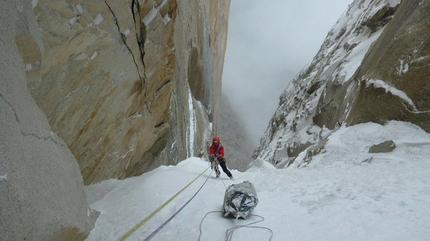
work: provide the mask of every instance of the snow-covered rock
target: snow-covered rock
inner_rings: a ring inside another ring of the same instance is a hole
[[[352,125],[367,122],[376,122],[382,124],[389,120],[398,120],[411,122],[430,132],[430,126],[430,101],[429,76],[430,44],[427,32],[430,21],[429,13],[430,1],[370,0],[356,0],[349,6],[329,33],[313,61],[298,74],[281,96],[279,107],[270,121],[266,131],[254,153],[253,159],[260,158],[268,160],[279,167],[291,165],[302,152],[312,145],[318,145],[302,155],[312,159],[312,151],[320,151],[325,147],[323,141],[343,124]]]

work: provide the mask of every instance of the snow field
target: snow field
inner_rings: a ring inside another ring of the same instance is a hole
[[[430,240],[430,159],[430,135],[412,124],[400,122],[389,122],[384,126],[371,123],[341,128],[330,136],[323,153],[316,156],[306,167],[298,168],[276,169],[264,160],[256,160],[251,168],[245,172],[231,171],[237,180],[231,181],[223,172],[220,179],[209,177],[210,169],[206,172],[181,194],[126,240],[143,240],[187,202],[207,179],[207,183],[190,203],[169,223],[151,240],[198,240],[200,223],[202,223],[201,240],[225,240],[225,231],[235,226],[235,219],[223,217],[221,213],[207,213],[213,211],[221,211],[224,197],[225,185],[249,180],[255,186],[259,200],[253,214],[265,217],[264,221],[254,225],[272,229],[274,240]],[[91,208],[101,212],[94,229],[87,240],[117,240],[196,177],[208,167],[208,163],[198,158],[190,158],[174,166],[162,166],[141,176],[127,179],[122,181],[110,180],[87,187],[87,193]],[[256,228],[243,228],[235,231],[231,240],[269,240],[271,234],[267,230]],[[368,147],[386,140],[393,140],[398,148],[390,153],[369,154]],[[238,220],[237,224],[241,225],[260,220],[257,216],[246,220]]]

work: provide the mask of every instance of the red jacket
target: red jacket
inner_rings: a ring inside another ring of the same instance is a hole
[[[220,147],[217,153],[215,153],[218,148],[219,147],[213,144],[210,147],[210,155],[216,155],[214,156],[218,155],[219,156],[219,160],[225,159],[224,158],[224,148],[220,143],[218,144]]]

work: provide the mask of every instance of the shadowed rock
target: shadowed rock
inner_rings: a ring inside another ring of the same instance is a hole
[[[29,68],[24,65],[25,61],[33,61],[39,58],[39,54],[28,56],[22,56],[17,42],[23,41],[29,43],[29,47],[36,52],[44,48],[38,32],[36,19],[31,8],[31,1],[15,0],[4,0],[0,9],[1,22],[0,29],[0,75],[2,79],[0,83],[0,232],[0,240],[84,240],[94,225],[97,214],[90,209],[86,201],[82,177],[76,160],[64,142],[52,130],[45,115],[36,104],[29,92],[24,69]],[[64,227],[73,232],[65,231]],[[63,239],[66,235],[70,239]]]

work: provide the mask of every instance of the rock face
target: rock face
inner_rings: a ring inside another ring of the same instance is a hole
[[[65,142],[78,161],[85,185],[110,178],[123,178],[143,173],[163,164],[174,164],[190,156],[203,155],[206,151],[207,138],[219,127],[219,111],[221,92],[221,79],[226,41],[228,14],[230,1],[195,0],[191,1],[161,0],[128,0],[124,1],[104,0],[85,1],[81,0],[64,0],[56,1],[41,0],[33,2],[43,46],[26,37],[18,38],[16,42],[23,56],[29,88],[37,103],[47,116],[52,128]],[[211,122],[214,130],[210,130]]]
[[[2,79],[0,83],[0,188],[0,226],[1,240],[84,240],[94,224],[93,213],[87,204],[84,192],[84,186],[81,174],[76,160],[63,141],[51,130],[47,118],[37,106],[26,85],[25,66],[21,55],[18,49],[17,42],[27,43],[27,48],[33,49],[43,49],[43,45],[37,30],[37,24],[29,1],[17,0],[4,0],[0,9],[0,19],[2,23],[0,27],[0,74]],[[31,61],[41,57],[36,54],[23,58]]]
[[[393,151],[396,147],[395,143],[391,140],[389,140],[376,145],[371,146],[369,149],[369,153],[385,153]]]
[[[249,137],[244,127],[242,119],[236,113],[232,108],[227,96],[223,95],[222,101],[221,116],[221,126],[219,130],[219,134],[221,141],[225,148],[225,155],[227,162],[227,166],[232,169],[236,169],[240,171],[245,171],[251,161],[252,149],[252,145]]]
[[[330,32],[314,59],[292,82],[280,97],[280,106],[270,121],[268,129],[254,153],[253,158],[263,158],[281,167],[290,165],[295,162],[299,166],[304,160],[296,160],[297,155],[312,145],[324,147],[320,143],[341,124],[352,125],[367,122],[374,122],[382,124],[389,120],[397,120],[411,122],[430,132],[430,126],[430,103],[430,40],[428,32],[430,24],[430,2],[418,0],[407,1],[393,0],[355,0]],[[287,153],[280,156],[276,153]]]

